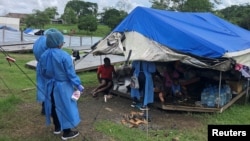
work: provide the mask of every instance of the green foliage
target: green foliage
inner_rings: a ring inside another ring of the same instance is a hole
[[[35,19],[37,22],[38,23],[37,28],[45,29],[44,28],[45,25],[50,23],[50,20],[49,15],[48,15],[45,13],[42,12],[40,13],[36,15],[35,14]]]
[[[181,11],[196,12],[211,12],[213,7],[213,5],[210,0],[159,0],[150,0],[150,1],[152,4],[152,8],[160,9],[165,10]],[[213,0],[216,1],[217,3],[217,0]]]
[[[64,29],[66,34],[70,31],[76,31],[77,35],[88,35],[90,30],[91,30],[92,35],[96,35],[98,36],[102,35],[106,35],[122,21],[128,14],[125,10],[131,7],[127,2],[123,1],[118,1],[116,8],[104,8],[104,13],[98,13],[98,3],[85,2],[80,0],[72,0],[67,3],[62,16],[61,17],[64,21],[65,26],[71,26],[70,30]],[[250,29],[250,17],[249,15],[250,11],[249,5],[232,6],[221,10],[213,11],[214,5],[213,3],[220,4],[222,0],[159,0],[149,0],[152,4],[152,8],[160,9],[165,10],[182,11],[195,12],[213,12],[217,15],[225,19],[246,29]],[[34,10],[34,14],[27,16],[24,20],[26,25],[24,28],[28,27],[41,28],[43,29],[47,27],[50,22],[50,18],[52,18],[58,15],[56,7],[48,7],[44,11]],[[95,23],[92,17],[86,20],[86,16],[88,16],[91,15],[96,18],[98,17],[100,23],[104,24],[110,28],[107,32],[102,30],[103,29],[98,26],[96,30],[96,24],[94,24],[89,29],[85,28],[91,23]],[[78,28],[82,31],[77,31]],[[80,19],[85,19],[84,21]],[[87,21],[90,20],[91,22]]]
[[[91,15],[95,16],[96,17],[97,15],[98,7],[97,3],[88,2],[77,0],[72,0],[70,1],[66,4],[65,9],[66,9],[70,8],[70,9],[74,10],[75,17],[79,17],[78,18],[82,16]],[[67,10],[63,10],[65,11]]]
[[[42,12],[38,10],[35,10],[35,13],[28,16],[24,19],[24,21],[26,25],[26,27],[31,27],[44,29],[44,27],[45,25],[50,23],[50,17],[48,16],[51,16],[51,13],[47,11]]]
[[[187,0],[181,8],[181,11],[194,12],[208,12],[212,11],[213,6],[211,2],[208,0]]]
[[[116,9],[112,8],[108,9],[106,9],[101,20],[103,23],[112,29],[118,25],[128,14],[124,11],[120,11]]]
[[[149,0],[152,4],[152,8],[160,9],[165,10],[184,11],[191,12],[212,12],[218,16],[232,23],[240,26],[241,27],[249,30],[250,28],[250,6],[249,4],[241,5],[235,5],[228,7],[224,9],[214,11],[214,3],[217,4],[221,4],[221,0],[173,0]]]
[[[64,13],[61,17],[64,21],[64,24],[68,24],[69,25],[78,23],[77,22],[77,16],[75,15],[75,11],[71,8],[65,8]]]
[[[151,7],[157,9],[165,10],[168,9],[169,1],[162,0],[158,1],[160,0],[151,0],[149,1],[153,4],[152,5]]]
[[[239,6],[235,5],[228,7],[227,8],[216,11],[215,11],[217,15],[227,20],[244,28],[250,30],[250,6],[249,4],[247,5],[241,5]]]
[[[47,16],[51,19],[54,19],[56,15],[59,15],[57,11],[57,7],[49,7],[44,10],[44,11],[46,15],[49,15]]]
[[[73,31],[76,31],[72,35],[76,36],[77,35],[89,35],[88,31],[82,30],[78,30],[78,29],[77,25],[73,24],[75,25],[71,25],[57,24],[49,24],[45,26],[45,29],[52,28],[56,28],[65,34],[70,34],[72,30]],[[93,32],[92,31],[92,36],[101,37],[103,37],[110,33],[111,29],[107,26],[102,24],[98,24],[97,26],[97,30]]]
[[[97,30],[97,24],[98,26],[97,20],[94,16],[90,15],[86,15],[86,16],[81,17],[79,21],[78,28],[78,29],[87,31],[88,32],[93,32]]]

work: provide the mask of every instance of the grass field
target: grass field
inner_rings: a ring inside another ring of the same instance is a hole
[[[65,34],[70,34],[70,31],[73,30],[76,32],[72,35],[85,35],[90,36],[103,37],[107,35],[111,30],[110,28],[104,25],[100,24],[98,26],[97,30],[94,32],[93,33],[82,30],[79,30],[77,27],[77,25],[67,25],[53,24],[49,24],[51,25],[47,25],[46,24],[45,29],[52,28],[56,28],[61,31]]]

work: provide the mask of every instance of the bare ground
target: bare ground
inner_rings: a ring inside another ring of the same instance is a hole
[[[80,136],[75,139],[72,139],[72,141],[116,141],[111,137],[105,136],[105,135],[95,130],[94,123],[104,120],[109,120],[118,124],[123,124],[120,122],[124,119],[124,115],[128,115],[132,112],[141,112],[139,109],[133,108],[130,105],[132,101],[130,99],[119,96],[114,96],[105,103],[101,94],[98,95],[98,98],[93,98],[91,94],[92,88],[85,87],[85,91],[78,102],[79,102],[79,111],[81,115],[82,120],[80,124],[76,129],[80,131]],[[59,135],[56,136],[52,134],[53,129],[53,125],[47,127],[45,124],[45,117],[40,114],[41,105],[35,103],[25,104],[25,103],[20,106],[18,111],[14,114],[18,116],[9,115],[5,115],[11,118],[18,118],[22,121],[16,125],[17,127],[6,132],[10,133],[14,136],[20,139],[31,140],[39,135],[41,138],[41,140],[45,140],[49,138],[54,141],[61,140]],[[166,130],[171,129],[187,129],[199,127],[202,125],[201,121],[190,114],[188,114],[185,112],[181,112],[165,111],[152,107],[151,106],[148,114],[151,121],[148,125],[144,124],[138,128],[142,130],[150,129],[155,130],[162,129]]]
[[[139,109],[130,107],[132,101],[131,99],[119,96],[114,96],[105,103],[102,94],[98,94],[98,98],[93,98],[90,94],[91,88],[86,88],[85,95],[81,98],[83,99],[79,104],[80,111],[83,119],[82,123],[78,126],[80,130],[86,139],[93,141],[112,141],[112,139],[103,135],[103,134],[99,133],[93,128],[93,124],[98,121],[103,120],[109,120],[117,123],[118,124],[123,124],[120,122],[124,119],[124,115],[128,115],[132,112],[141,112]],[[150,120],[149,125],[143,124],[139,129],[144,130],[146,131],[146,127],[147,128],[155,130],[162,129],[184,129],[193,128],[201,126],[201,121],[188,114],[184,112],[163,111],[163,110],[151,107],[147,114]]]

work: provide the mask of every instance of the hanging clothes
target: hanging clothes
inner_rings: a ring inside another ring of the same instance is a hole
[[[138,78],[140,82],[140,80],[139,76],[142,79],[140,87],[142,87],[142,89],[135,89],[131,88],[131,97],[133,98],[135,97],[140,100],[143,98],[142,103],[143,101],[143,105],[148,105],[149,103],[153,103],[154,99],[154,90],[153,85],[152,72],[153,74],[156,70],[156,67],[154,62],[142,61],[133,61],[132,64],[132,68],[134,68],[134,75],[138,77]],[[145,75],[145,76],[143,79],[143,75]],[[138,75],[140,74],[141,76]]]

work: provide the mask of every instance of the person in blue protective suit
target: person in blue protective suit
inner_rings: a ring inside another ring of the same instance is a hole
[[[36,71],[36,84],[37,88],[36,95],[36,100],[40,103],[42,103],[42,107],[41,114],[45,115],[44,102],[45,97],[44,90],[44,81],[41,76],[41,75],[38,70],[39,70],[39,60],[42,54],[47,50],[46,41],[46,35],[52,32],[56,32],[57,30],[54,28],[50,28],[45,31],[42,36],[39,37],[34,43],[33,48],[32,50],[38,65],[37,64]]]
[[[81,83],[80,78],[76,74],[73,64],[73,61],[71,57],[68,53],[61,49],[64,43],[64,38],[61,32],[57,32],[49,33],[46,38],[46,44],[48,48],[42,55],[39,61],[40,72],[45,80],[45,107],[46,123],[48,126],[51,122],[50,117],[52,116],[53,121],[55,129],[53,134],[60,134],[62,130],[63,132],[61,139],[66,140],[78,136],[80,132],[71,129],[74,128],[80,123],[80,117],[76,100],[71,98],[73,93],[77,90],[83,93],[84,88]]]
[[[140,106],[140,110],[147,110],[147,106],[149,103],[153,103],[154,99],[154,87],[153,83],[152,74],[156,71],[156,67],[154,62],[142,61],[133,61],[132,64],[132,69],[134,70],[133,75],[136,75],[134,76],[138,77],[139,85],[139,89],[131,88],[131,96],[133,100],[131,107],[135,107],[138,106],[138,102],[142,102],[142,105]]]

